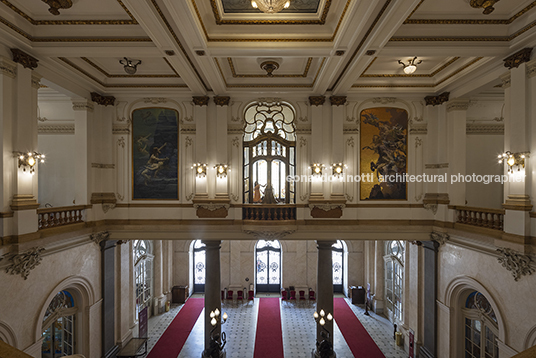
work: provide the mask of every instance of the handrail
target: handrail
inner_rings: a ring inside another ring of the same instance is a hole
[[[266,205],[262,204],[244,204],[242,209],[243,213],[243,220],[259,220],[263,221],[284,220],[296,220],[296,205],[282,204],[276,205],[270,204]]]
[[[505,210],[475,207],[457,206],[450,207],[456,210],[456,223],[459,223],[474,226],[503,231]]]
[[[41,208],[37,209],[38,217],[38,229],[43,229],[62,226],[74,224],[84,222],[84,210],[92,206],[88,205],[77,205],[73,206],[58,207],[46,208]]]

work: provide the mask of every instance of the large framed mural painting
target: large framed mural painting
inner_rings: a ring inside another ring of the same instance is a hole
[[[179,199],[178,182],[178,112],[174,110],[165,108],[144,108],[135,110],[132,115],[132,151],[133,169],[132,174],[133,200],[175,200]]]
[[[364,175],[360,183],[360,200],[407,200],[407,183],[405,179],[407,174],[408,113],[405,109],[397,108],[381,107],[383,108],[370,108],[362,111],[360,117],[361,123],[360,136],[360,173]]]

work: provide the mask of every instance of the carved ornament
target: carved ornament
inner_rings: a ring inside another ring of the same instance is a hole
[[[324,211],[330,211],[336,209],[343,209],[345,208],[345,204],[335,204],[327,203],[325,204],[309,204],[309,208],[312,210],[315,208],[317,208]]]
[[[209,97],[207,96],[193,96],[192,98],[194,105],[199,106],[207,106],[209,102]]]
[[[193,205],[196,210],[200,209],[204,209],[210,211],[215,211],[222,208],[226,210],[230,209],[230,204],[226,203],[215,203],[212,202],[208,203],[197,203]]]
[[[324,104],[325,102],[325,96],[310,96],[309,98],[309,102],[311,106],[319,106]]]
[[[467,110],[469,107],[469,101],[460,101],[456,102],[453,102],[448,104],[447,107],[447,112],[455,111],[460,110]]]
[[[226,96],[215,96],[214,98],[213,96],[214,103],[218,106],[229,106],[230,102],[230,97]]]
[[[347,97],[345,96],[331,96],[330,98],[330,102],[332,106],[336,106],[345,105],[347,102]]]
[[[90,239],[97,245],[100,247],[101,243],[109,239],[110,233],[107,231],[104,231],[96,233],[90,235]]]
[[[151,98],[147,97],[149,98],[144,98],[144,103],[148,103],[155,104],[165,103],[167,102],[167,98],[162,97],[156,98]]]
[[[72,107],[74,111],[84,111],[93,112],[94,108],[93,104],[89,102],[86,100],[82,100],[80,101],[73,101],[73,107]]]
[[[98,93],[94,92],[91,92],[91,100],[99,105],[107,106],[109,105],[114,106],[115,102],[115,97],[111,96],[103,96]]]
[[[38,67],[38,64],[39,60],[38,60],[32,56],[18,49],[14,48],[12,49],[11,50],[12,54],[12,58],[14,62],[21,64],[24,68],[28,68],[32,70]]]
[[[16,78],[17,72],[17,68],[15,64],[11,61],[10,62],[7,58],[1,57],[0,58],[0,73],[7,76],[11,78]]]
[[[435,216],[436,214],[438,209],[438,205],[436,204],[432,204],[428,203],[423,205],[425,210],[431,211]]]
[[[450,93],[449,92],[445,92],[437,96],[427,96],[424,98],[426,105],[426,106],[431,105],[433,106],[440,105],[448,101]]]
[[[532,48],[525,48],[504,59],[504,66],[509,69],[511,69],[519,67],[522,63],[529,62],[531,56]]]
[[[397,99],[396,97],[374,97],[372,101],[373,103],[390,104],[395,103]]]
[[[444,245],[449,240],[449,236],[447,233],[439,232],[433,232],[429,235],[431,236],[431,240],[436,242],[440,244],[438,245]]]
[[[7,254],[3,256],[12,262],[6,268],[6,273],[13,275],[20,275],[26,280],[33,269],[41,263],[42,257],[41,253],[46,249],[39,247],[35,247],[21,254]]]
[[[244,233],[249,234],[255,236],[255,238],[259,239],[263,239],[269,241],[282,239],[282,238],[295,232],[295,230],[275,231],[271,231],[265,230],[267,231],[248,230],[244,230]]]
[[[509,271],[511,271],[515,281],[517,281],[523,276],[530,275],[536,270],[530,266],[531,262],[530,256],[521,254],[511,249],[507,248],[500,248],[496,251],[501,254],[498,258],[498,262]]]

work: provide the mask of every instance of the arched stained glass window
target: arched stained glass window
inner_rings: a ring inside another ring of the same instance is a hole
[[[403,315],[403,302],[404,280],[405,247],[405,241],[394,240],[392,241],[387,241],[385,245],[385,251],[386,255],[384,256],[385,266],[385,287],[386,305],[388,316],[393,322],[398,321],[402,321]]]
[[[62,357],[67,355],[71,355],[75,353],[75,327],[74,322],[77,309],[74,302],[73,296],[67,291],[61,291],[53,298],[45,313],[42,327],[43,331],[42,358],[51,358]]]
[[[149,242],[145,240],[134,240],[133,245],[134,268],[135,276],[136,307],[135,311],[136,319],[137,321],[139,313],[146,307],[150,306],[150,301],[152,297],[152,279],[153,275],[152,270],[152,264],[153,256],[151,250],[151,246]]]
[[[497,358],[499,355],[497,340],[498,331],[497,324],[497,318],[491,305],[484,295],[480,292],[474,291],[467,296],[465,306],[462,310],[464,317],[464,357],[469,358]]]
[[[194,292],[205,292],[206,272],[206,245],[199,240],[195,240],[193,247],[193,260],[194,288]]]
[[[259,240],[256,245],[256,292],[280,292],[281,282],[281,246],[278,240],[269,241],[265,240]]]
[[[294,182],[286,180],[287,175],[295,176],[295,143],[296,139],[294,122],[295,114],[291,106],[282,102],[257,102],[250,105],[245,111],[244,146],[244,203],[263,203],[267,204],[288,203],[295,203],[295,189]]]
[[[344,250],[343,243],[339,240],[337,240],[337,243],[332,246],[332,258],[333,276],[333,280],[334,292],[343,293],[344,277]]]

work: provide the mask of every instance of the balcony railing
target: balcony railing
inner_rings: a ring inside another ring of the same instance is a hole
[[[58,207],[47,208],[43,208],[37,209],[38,217],[38,228],[43,229],[57,227],[79,223],[84,222],[84,212],[87,206],[83,205],[76,206]]]
[[[273,221],[282,220],[296,220],[296,207],[293,205],[265,205],[260,204],[256,205],[243,205],[243,220]]]
[[[459,223],[469,225],[497,230],[503,230],[504,217],[505,212],[504,210],[496,209],[481,208],[460,206],[455,206],[456,214],[456,222]]]

